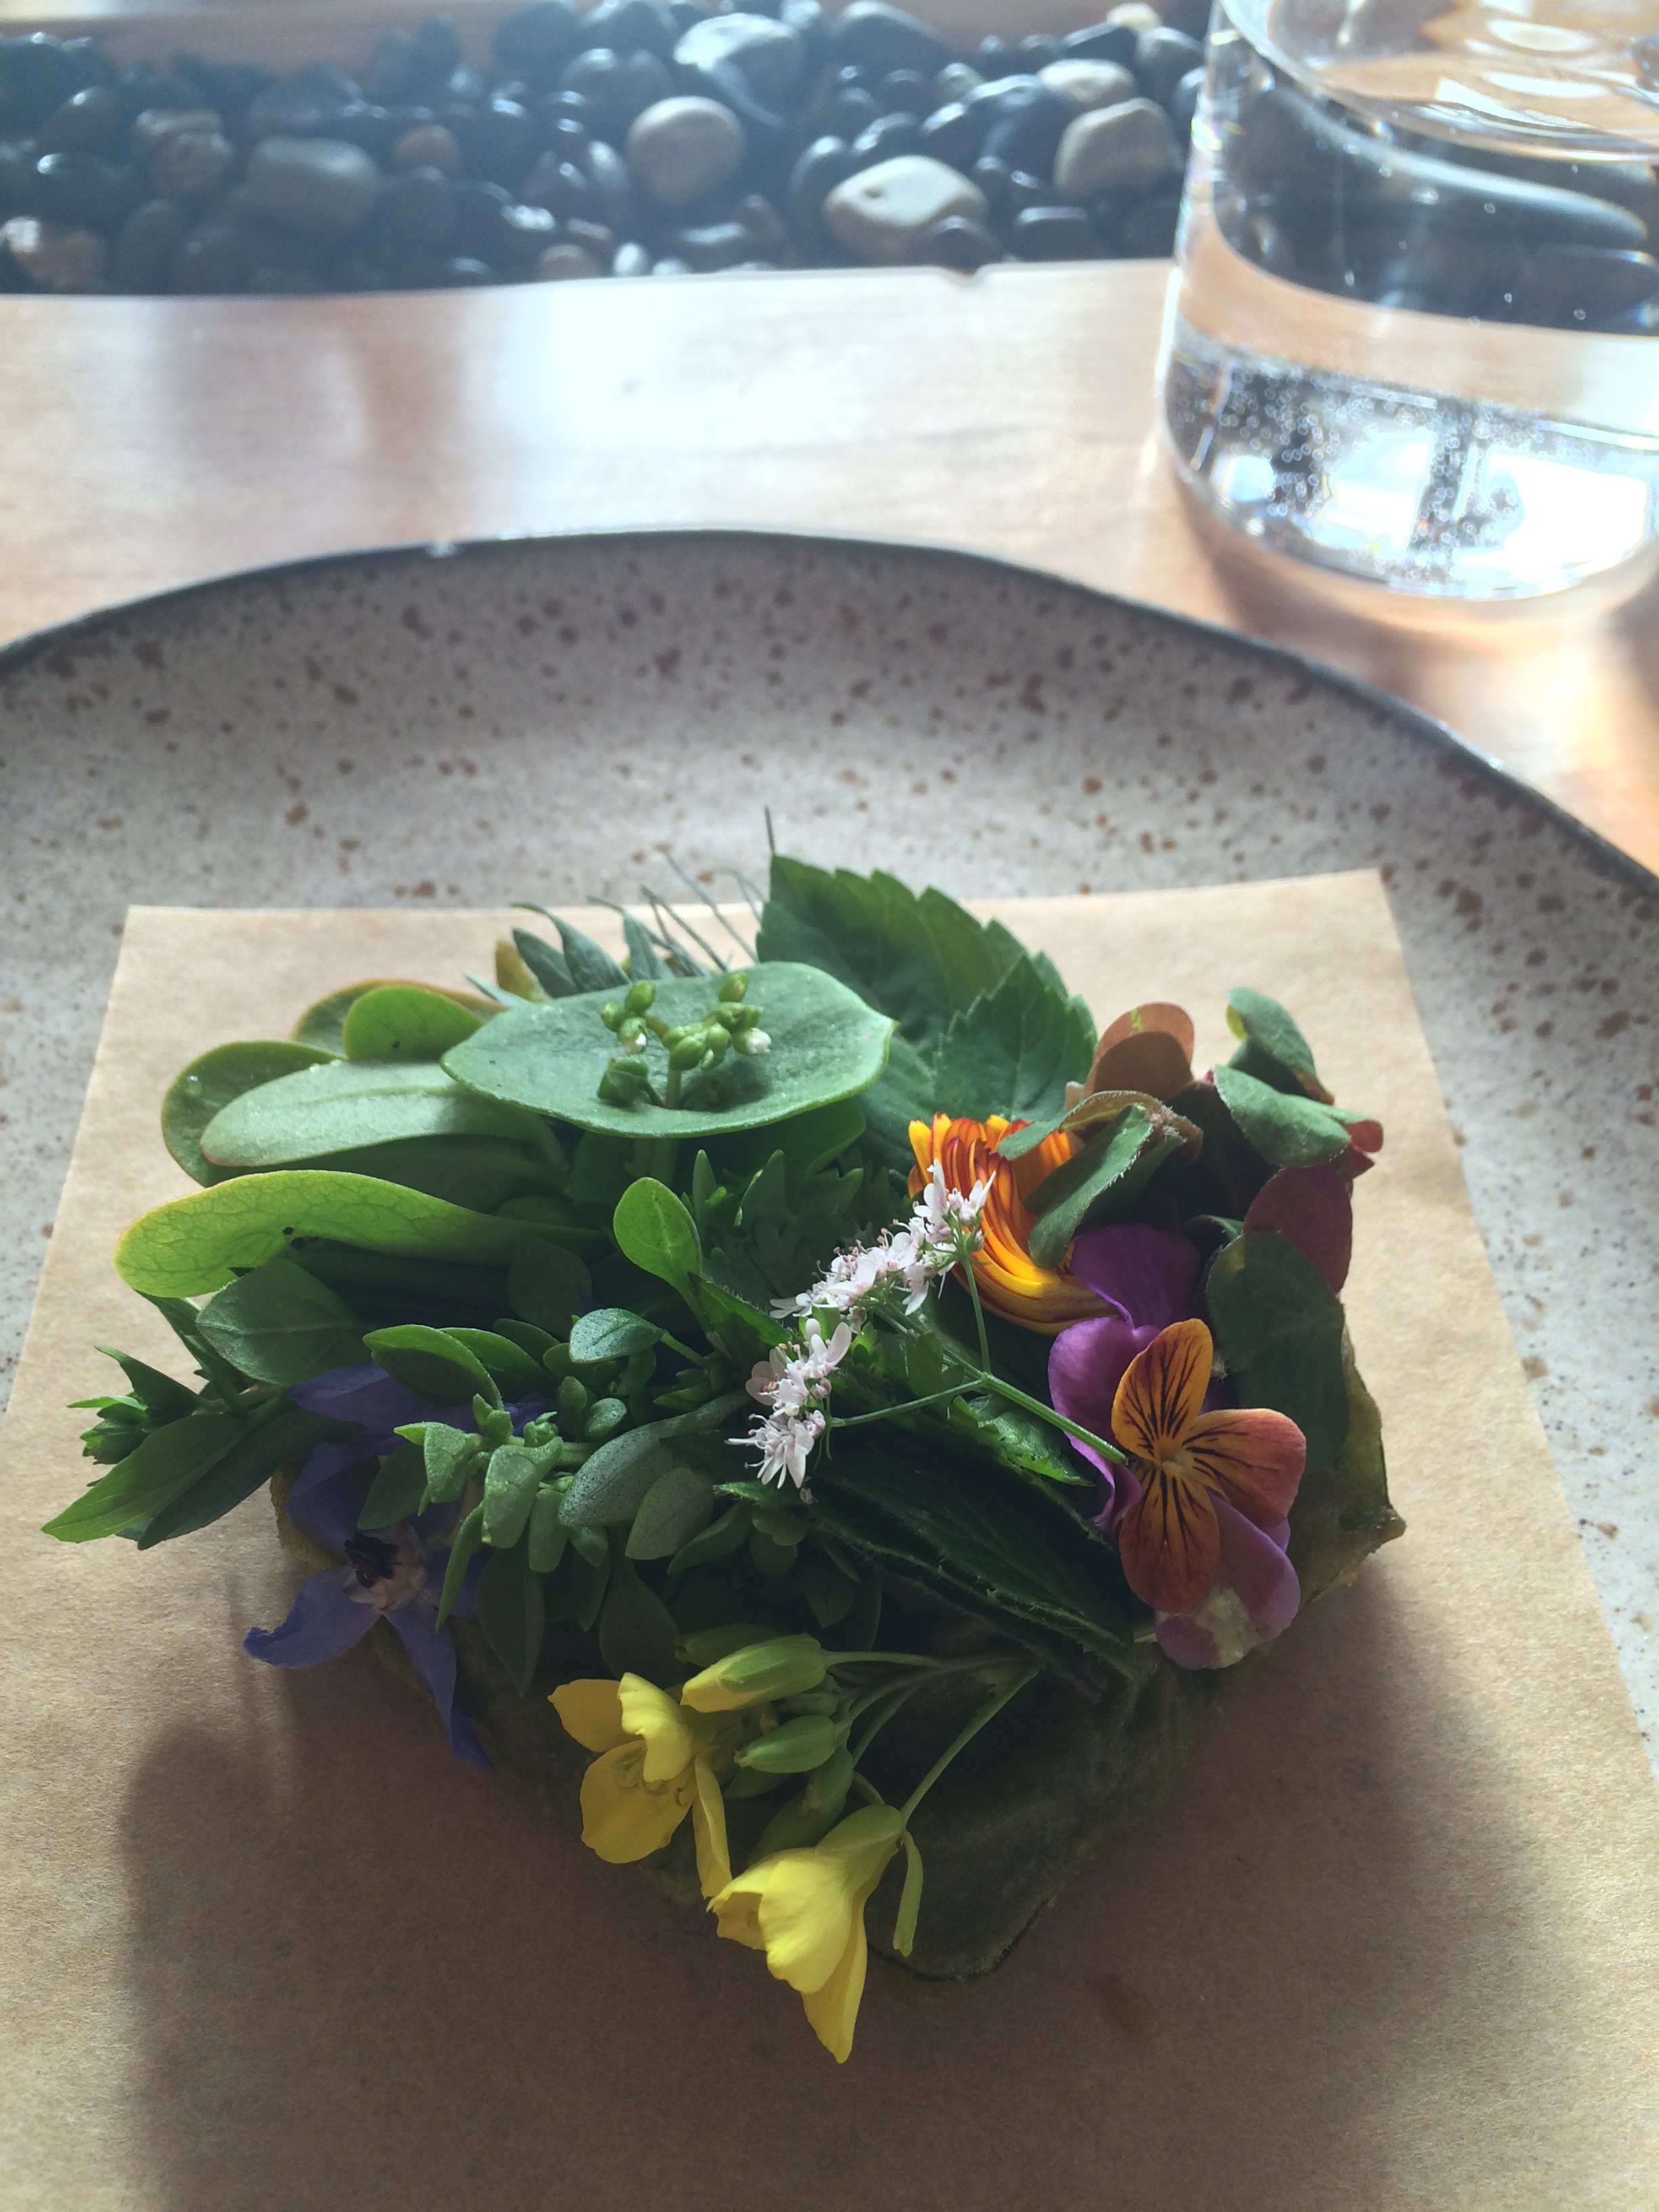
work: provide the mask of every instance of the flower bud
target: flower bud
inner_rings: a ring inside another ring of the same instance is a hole
[[[706,1034],[700,1027],[683,1036],[680,1041],[672,1045],[669,1050],[669,1066],[683,1072],[697,1067],[702,1061],[706,1048]]]
[[[610,1001],[600,1011],[600,1019],[607,1029],[614,1032],[619,1029],[624,1017],[623,1005],[615,1001]]]
[[[648,1011],[654,1001],[655,991],[653,982],[641,979],[631,986],[623,1002],[625,1012],[636,1016]]]
[[[744,1747],[736,1756],[738,1765],[767,1773],[807,1773],[824,1764],[838,1748],[836,1725],[828,1717],[811,1715],[793,1718]]]
[[[763,1029],[757,1027],[744,1030],[733,1041],[736,1048],[745,1055],[761,1055],[771,1049],[771,1040],[769,1034]]]
[[[720,985],[717,996],[720,1001],[733,1004],[743,1000],[746,993],[748,982],[747,973],[739,972],[727,976]]]
[[[691,1710],[706,1712],[735,1710],[758,1701],[789,1696],[818,1686],[827,1672],[822,1647],[815,1638],[798,1635],[777,1638],[741,1648],[707,1667],[681,1687],[681,1703]]]

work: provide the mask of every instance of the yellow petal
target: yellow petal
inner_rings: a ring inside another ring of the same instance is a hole
[[[781,1851],[747,1870],[742,1881],[754,1887],[769,1972],[804,1993],[821,1988],[834,1972],[852,1938],[853,1926],[898,1844],[902,1823],[894,1808],[874,1805],[847,1817],[816,1847]]]
[[[692,1774],[694,1793],[691,1809],[700,1884],[704,1899],[712,1899],[724,1889],[732,1879],[723,1796],[719,1784],[708,1763],[700,1759],[694,1762]]]
[[[594,1752],[606,1752],[625,1741],[630,1733],[623,1718],[617,1681],[602,1679],[585,1679],[565,1683],[555,1690],[550,1698],[567,1732],[586,1748]]]
[[[803,1995],[803,2005],[808,2021],[821,2041],[840,2063],[850,2056],[856,2021],[866,1977],[867,1948],[861,1908],[853,1924],[851,1938],[834,1971],[820,1989]]]
[[[583,1815],[582,1840],[603,1859],[613,1863],[631,1863],[649,1855],[666,1844],[689,1809],[692,1797],[689,1774],[678,1787],[647,1788],[642,1773],[646,1758],[638,1741],[629,1741],[604,1753],[586,1769],[580,1795]]]
[[[1213,1342],[1204,1322],[1194,1319],[1171,1324],[1131,1361],[1119,1384],[1111,1416],[1113,1434],[1136,1456],[1156,1465],[1183,1446],[1200,1414],[1211,1377]]]
[[[623,1674],[617,1688],[623,1726],[631,1735],[642,1739],[646,1747],[644,1779],[652,1784],[665,1783],[684,1773],[702,1746],[688,1724],[690,1717],[682,1712],[678,1701],[637,1674]]]
[[[744,1887],[744,1878],[738,1877],[710,1899],[710,1908],[715,1915],[718,1934],[752,1949],[763,1952],[765,1945],[759,1924],[757,1893]]]

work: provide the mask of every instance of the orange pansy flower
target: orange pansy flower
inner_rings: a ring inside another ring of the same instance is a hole
[[[1187,1320],[1167,1328],[1131,1362],[1117,1390],[1112,1411],[1112,1435],[1132,1456],[1140,1493],[1124,1515],[1117,1533],[1121,1562],[1132,1590],[1161,1613],[1183,1613],[1200,1606],[1216,1581],[1220,1557],[1220,1531],[1214,1499],[1219,1498],[1258,1527],[1271,1529],[1285,1519],[1303,1474],[1306,1447],[1302,1432],[1286,1416],[1267,1408],[1202,1411],[1213,1364],[1211,1332],[1202,1321]]]
[[[1076,1322],[1108,1311],[1105,1303],[1062,1267],[1057,1271],[1041,1267],[1030,1256],[1029,1240],[1034,1219],[1024,1202],[1049,1174],[1072,1157],[1075,1140],[1060,1133],[1047,1138],[1016,1163],[1003,1159],[997,1149],[1002,1139],[1026,1124],[994,1115],[982,1121],[939,1113],[931,1122],[911,1121],[908,1134],[917,1164],[909,1178],[910,1194],[919,1194],[935,1161],[940,1165],[947,1188],[967,1196],[982,1181],[989,1188],[981,1218],[984,1242],[971,1267],[984,1308],[1033,1332],[1053,1335]]]

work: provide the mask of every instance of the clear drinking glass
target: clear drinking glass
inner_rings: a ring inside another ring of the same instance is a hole
[[[1267,547],[1411,592],[1498,599],[1557,590],[1634,559],[1659,526],[1659,0],[1218,0],[1183,210],[1163,366],[1164,422],[1184,477],[1209,508]]]

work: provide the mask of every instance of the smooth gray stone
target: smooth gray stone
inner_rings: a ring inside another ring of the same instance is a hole
[[[884,0],[852,0],[831,25],[832,47],[838,60],[884,75],[897,70],[913,70],[929,78],[954,58],[949,44],[933,27]]]
[[[324,237],[343,237],[359,227],[374,210],[381,191],[381,179],[374,161],[362,149],[343,140],[271,137],[258,143],[247,164],[246,185],[252,204],[263,215],[301,231]]]
[[[1179,171],[1180,154],[1166,114],[1153,101],[1139,98],[1079,115],[1066,127],[1056,151],[1053,173],[1056,193],[1061,199],[1083,204],[1124,186],[1151,185]]]
[[[800,35],[783,23],[764,15],[738,13],[710,16],[685,32],[674,48],[673,59],[681,67],[700,70],[720,61],[729,62],[740,70],[759,100],[774,109],[781,106],[798,93],[806,70],[806,47]]]
[[[159,293],[165,290],[171,264],[189,229],[191,220],[182,207],[171,200],[158,199],[143,204],[129,216],[116,239],[109,270],[111,281],[119,291],[140,294]]]
[[[988,213],[984,196],[974,184],[945,164],[927,155],[910,154],[878,163],[852,176],[829,193],[822,208],[824,224],[843,246],[869,262],[895,264],[905,260],[921,235],[953,216],[983,224]]]
[[[1323,229],[1340,207],[1349,222],[1379,223],[1392,216],[1459,231],[1477,251],[1480,240],[1517,240],[1530,247],[1571,246],[1640,252],[1648,242],[1645,227],[1635,214],[1608,201],[1402,149],[1334,120],[1299,93],[1279,86],[1248,103],[1227,162],[1231,178],[1250,190],[1273,190],[1283,202],[1305,201],[1291,216],[1302,243]]]
[[[693,95],[673,97],[656,103],[635,118],[628,133],[625,151],[636,181],[651,199],[663,206],[686,205],[728,181],[743,161],[747,142],[744,128],[731,110],[711,100]]]
[[[1133,70],[1114,63],[1085,58],[1064,58],[1038,70],[1038,82],[1066,100],[1079,113],[1123,104],[1136,97],[1139,87]]]
[[[52,293],[80,293],[90,290],[103,275],[107,249],[106,240],[90,230],[21,215],[0,224],[0,248],[34,283]]]

